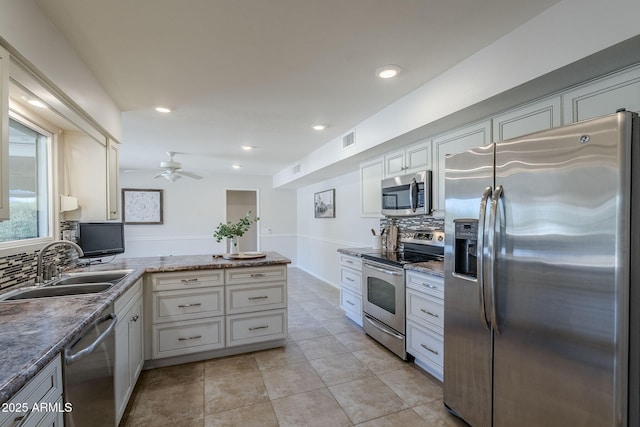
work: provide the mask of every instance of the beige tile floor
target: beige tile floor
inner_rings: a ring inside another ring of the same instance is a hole
[[[237,426],[368,426],[424,426],[437,427],[466,425],[446,412],[442,404],[442,388],[440,383],[413,365],[402,361],[365,335],[362,329],[349,320],[339,308],[339,290],[296,268],[289,270],[289,326],[286,346],[275,349],[170,367],[143,371],[120,426],[184,427]]]

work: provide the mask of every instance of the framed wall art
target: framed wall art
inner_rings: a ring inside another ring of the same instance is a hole
[[[163,211],[162,207],[163,199],[163,190],[159,189],[122,189],[123,222],[126,224],[163,224]]]
[[[314,193],[314,206],[315,218],[335,218],[335,189],[331,189],[325,191]]]

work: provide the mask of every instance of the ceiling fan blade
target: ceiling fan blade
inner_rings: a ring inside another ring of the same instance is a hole
[[[163,177],[165,176],[165,172],[158,174],[152,177],[155,178]]]
[[[177,171],[177,173],[195,179],[202,179],[203,177],[199,175],[193,173],[180,170],[181,171]]]

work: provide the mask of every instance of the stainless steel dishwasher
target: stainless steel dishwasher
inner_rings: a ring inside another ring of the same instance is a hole
[[[101,313],[98,319],[81,333],[80,337],[65,348],[63,373],[64,377],[64,401],[72,405],[71,411],[65,413],[65,427],[84,427],[88,426],[97,427],[107,426],[111,427],[115,426],[114,364],[116,316],[111,305]]]

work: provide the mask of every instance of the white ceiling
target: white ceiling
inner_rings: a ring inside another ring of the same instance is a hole
[[[35,0],[92,71],[123,112],[123,135],[120,164],[122,169],[156,168],[170,150],[189,154],[175,156],[187,170],[203,173],[231,173],[232,162],[245,166],[235,173],[272,175],[332,139],[346,133],[358,123],[555,4],[559,0],[386,0]],[[385,82],[374,75],[374,69],[385,64],[398,64],[403,70],[397,78]],[[155,105],[170,105],[175,111],[168,116],[153,111]],[[310,129],[316,122],[329,125],[322,133]],[[248,154],[239,147],[245,144],[257,147]]]

